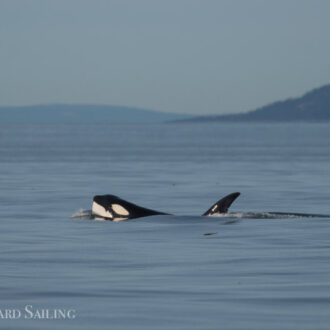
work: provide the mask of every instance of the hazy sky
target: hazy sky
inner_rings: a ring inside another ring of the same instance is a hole
[[[51,103],[89,103],[134,106],[163,111],[199,114],[215,113],[219,114],[246,111],[277,100],[298,96],[311,89],[330,82],[330,0],[230,0],[226,1],[196,0],[88,0],[0,0],[0,105],[23,105]]]

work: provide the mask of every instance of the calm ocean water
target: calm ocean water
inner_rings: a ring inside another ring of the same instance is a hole
[[[236,191],[243,193],[231,207],[232,212],[259,212],[268,211],[330,214],[330,124],[184,124],[100,126],[0,126],[0,203],[1,207],[0,256],[0,329],[126,329],[179,330],[252,329],[330,329],[330,218],[248,219],[207,218],[199,216],[223,195]],[[136,204],[178,215],[144,218],[119,223],[74,219],[70,217],[81,209],[90,209],[93,195],[106,193],[115,194]],[[51,319],[54,310],[71,311],[75,317]],[[15,319],[4,318],[5,309],[22,313]],[[49,310],[48,318],[40,316],[41,310]],[[32,310],[33,318],[26,310]]]

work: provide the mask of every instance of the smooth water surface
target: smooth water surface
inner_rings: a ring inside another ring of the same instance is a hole
[[[330,214],[330,124],[299,124],[185,124],[98,126],[0,126],[0,203],[1,207],[0,256],[0,310],[17,309],[23,311],[19,319],[0,318],[0,329],[164,329],[330,329],[330,218],[296,218],[260,219],[200,217],[218,198],[235,191],[243,193],[231,207],[231,212],[293,212],[319,214]],[[70,218],[74,213],[90,208],[93,196],[106,193],[115,194],[136,204],[177,215],[159,216],[120,222],[82,220]],[[76,317],[72,319],[25,319],[23,310],[29,304],[34,309],[74,309]]]

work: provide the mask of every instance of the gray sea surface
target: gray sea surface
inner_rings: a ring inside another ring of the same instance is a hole
[[[253,124],[225,123],[201,124],[173,124],[156,125],[40,126],[33,125],[5,126],[0,124],[0,329],[93,329],[140,330],[291,329],[330,329],[330,218],[308,217],[250,218],[243,216],[247,212],[292,212],[330,215],[330,123]],[[120,222],[86,220],[71,217],[90,208],[94,194],[114,194],[139,205],[174,214],[176,216],[156,216]],[[234,215],[229,217],[200,217],[218,199],[236,190],[243,193],[230,208]],[[6,311],[16,310],[16,317],[6,317]],[[53,316],[59,309],[66,315],[58,317]]]

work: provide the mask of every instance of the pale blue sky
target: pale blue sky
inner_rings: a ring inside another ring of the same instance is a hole
[[[0,0],[0,105],[23,105],[51,103],[89,103],[134,106],[162,111],[199,114],[217,114],[247,111],[274,101],[300,95],[309,90],[330,82],[330,1],[326,0],[199,0],[103,0]]]

